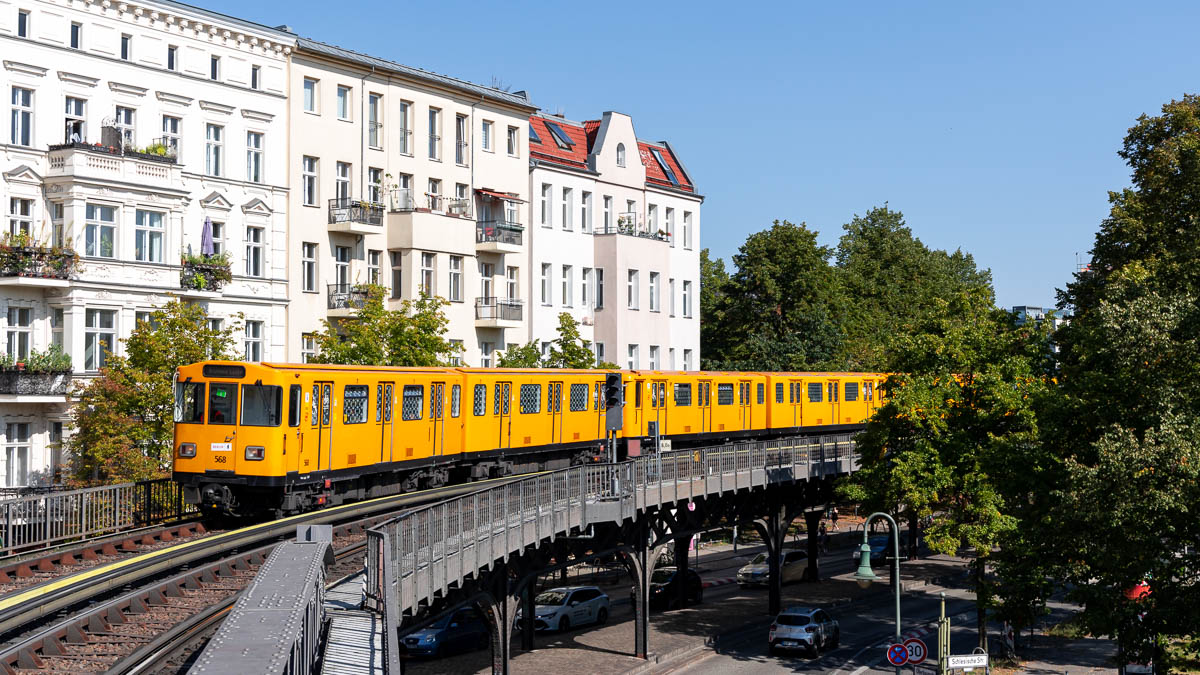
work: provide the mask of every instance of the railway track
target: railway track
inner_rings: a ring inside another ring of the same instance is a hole
[[[278,542],[292,537],[299,523],[333,524],[336,566],[352,570],[361,567],[365,529],[403,509],[467,493],[512,479],[504,478],[375,499],[208,536],[52,580],[0,598],[0,673],[50,672],[114,672],[143,673],[161,670],[222,619],[241,589],[245,587]],[[335,569],[330,578],[340,576]]]

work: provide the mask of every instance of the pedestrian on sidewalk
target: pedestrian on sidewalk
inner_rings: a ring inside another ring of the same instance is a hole
[[[840,528],[838,528],[838,511],[836,506],[833,506],[830,511],[830,515],[832,523],[832,529],[836,531]]]
[[[827,554],[828,552],[827,546],[828,542],[828,533],[826,525],[822,520],[819,529],[819,552],[822,554]]]

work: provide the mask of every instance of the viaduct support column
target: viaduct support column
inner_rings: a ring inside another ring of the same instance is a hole
[[[805,512],[805,519],[807,535],[807,556],[808,566],[805,573],[805,580],[812,582],[819,581],[818,564],[818,559],[820,543],[819,538],[819,531],[822,511],[809,511]]]
[[[653,560],[649,543],[649,533],[644,523],[637,526],[630,551],[625,557],[630,573],[634,580],[634,596],[635,656],[644,659],[648,658],[649,606],[649,580],[652,573]]]
[[[759,532],[767,546],[768,567],[769,613],[773,615],[779,613],[781,609],[781,592],[782,588],[781,567],[781,558],[787,530],[794,516],[788,513],[785,507],[774,504],[766,518],[754,521],[754,525]]]
[[[674,555],[676,567],[676,580],[675,597],[673,601],[674,606],[681,608],[688,605],[688,587],[686,582],[688,578],[688,571],[690,566],[689,557],[689,550],[692,536],[674,539]]]
[[[488,591],[484,594],[485,600],[481,603],[486,605],[486,614],[490,625],[493,675],[509,675],[512,629],[517,602],[509,592],[508,567],[506,563],[496,565]]]
[[[534,647],[534,624],[535,616],[534,593],[537,579],[535,575],[524,587],[520,595],[521,611],[521,649],[525,651],[532,651]]]

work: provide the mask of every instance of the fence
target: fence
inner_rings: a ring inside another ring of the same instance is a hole
[[[67,541],[117,532],[128,529],[177,520],[196,513],[195,507],[183,504],[183,494],[179,485],[167,478],[76,490],[38,494],[0,500],[0,555],[9,555],[20,551],[49,546]]]

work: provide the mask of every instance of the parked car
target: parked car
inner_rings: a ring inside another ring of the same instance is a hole
[[[890,534],[869,536],[868,541],[871,553],[871,565],[874,566],[887,562],[892,553],[891,541]],[[853,560],[857,563],[861,556],[861,552],[857,544],[852,554]]]
[[[538,631],[556,630],[565,631],[572,627],[591,623],[602,624],[606,623],[611,610],[609,597],[597,587],[591,586],[552,588],[539,594],[534,599],[535,609],[534,628]],[[521,626],[522,611],[518,610],[516,617],[517,628]]]
[[[405,650],[409,655],[438,657],[450,654],[490,647],[490,629],[483,615],[474,607],[467,607],[459,610],[422,629],[405,636],[402,642]]]
[[[736,576],[738,584],[744,587],[755,585],[767,586],[769,578],[769,569],[767,553],[760,553],[748,563],[739,570]],[[784,551],[781,563],[781,577],[784,584],[803,580],[807,565],[807,554],[803,551],[794,550],[792,551]]]
[[[814,658],[823,649],[837,647],[840,641],[840,629],[837,621],[822,609],[798,607],[789,607],[779,614],[770,626],[768,634],[768,647],[771,655],[780,650],[807,650]]]
[[[703,583],[698,573],[689,568],[684,575],[680,575],[676,567],[662,567],[655,570],[650,579],[649,602],[651,608],[670,609],[677,607],[679,584],[683,584],[685,594],[689,602],[696,604],[701,603],[703,599]]]

